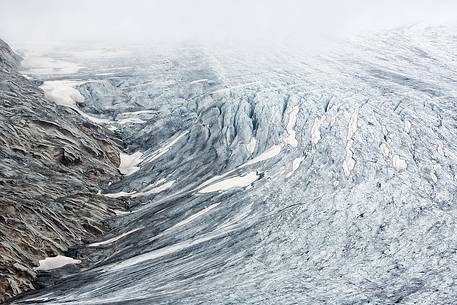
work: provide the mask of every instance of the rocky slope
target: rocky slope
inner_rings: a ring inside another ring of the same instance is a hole
[[[112,209],[121,209],[123,205],[122,201],[94,195],[109,182],[119,178],[118,166],[121,143],[113,133],[82,118],[71,109],[59,106],[45,98],[43,91],[38,88],[36,83],[19,74],[17,70],[21,60],[4,41],[0,41],[0,259],[0,301],[36,287],[34,267],[38,266],[39,260],[65,252],[71,247],[101,234],[107,230],[104,220],[114,215]]]

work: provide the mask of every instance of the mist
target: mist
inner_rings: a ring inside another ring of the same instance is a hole
[[[336,0],[284,0],[280,1],[262,0],[245,1],[237,0],[158,0],[154,1],[138,0],[123,1],[115,0],[86,0],[72,1],[50,0],[35,1],[31,0],[0,0],[0,37],[10,43],[99,43],[106,44],[129,43],[151,43],[155,44],[196,40],[203,41],[240,41],[247,42],[271,40],[310,44],[325,39],[330,40],[368,31],[374,31],[418,23],[433,24],[454,23],[457,9],[457,2],[449,0],[387,0],[383,1],[357,0],[340,1]]]

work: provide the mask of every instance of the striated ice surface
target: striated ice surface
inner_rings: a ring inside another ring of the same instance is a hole
[[[354,40],[316,55],[274,46],[251,49],[185,45],[172,49],[133,49],[106,57],[102,55],[82,56],[76,64],[84,68],[69,79],[89,80],[75,87],[84,99],[77,104],[80,111],[101,119],[124,139],[127,146],[121,165],[122,179],[111,184],[104,194],[128,199],[133,212],[113,219],[116,229],[108,236],[78,250],[79,257],[86,257],[88,267],[15,303],[37,304],[453,304],[457,303],[457,236],[457,204],[455,196],[457,189],[457,62],[455,29],[412,27]]]

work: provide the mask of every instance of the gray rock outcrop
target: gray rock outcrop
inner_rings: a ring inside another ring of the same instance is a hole
[[[19,293],[35,288],[36,268],[39,260],[65,252],[71,247],[105,232],[108,227],[103,221],[113,215],[112,209],[121,209],[123,205],[122,200],[110,199],[96,194],[100,188],[119,177],[118,167],[121,143],[113,133],[82,118],[70,109],[55,104],[46,99],[42,91],[33,82],[18,73],[20,57],[16,55],[6,43],[0,40],[0,294],[0,302]]]

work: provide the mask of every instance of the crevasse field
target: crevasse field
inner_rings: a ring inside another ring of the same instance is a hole
[[[22,304],[273,304],[457,304],[457,222],[457,117],[457,37],[454,29],[443,27],[411,27],[374,35],[360,37],[319,53],[292,50],[280,45],[268,45],[249,48],[234,45],[214,46],[183,44],[176,47],[136,47],[96,50],[56,50],[52,52],[26,50],[22,73],[43,82],[40,87],[54,103],[70,107],[88,119],[117,133],[127,144],[119,169],[124,177],[99,192],[99,196],[127,199],[131,212],[120,212],[112,221],[115,228],[109,235],[72,251],[72,259],[85,262],[78,272],[68,274],[51,285],[14,303]],[[52,269],[52,262],[47,261],[42,270]]]

